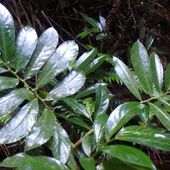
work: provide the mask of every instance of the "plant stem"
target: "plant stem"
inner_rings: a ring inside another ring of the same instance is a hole
[[[23,83],[25,88],[29,89],[32,93],[33,91],[34,96],[39,99],[46,109],[47,108],[50,112],[54,112],[53,111],[47,104],[44,99],[43,99],[38,95],[37,91],[30,86],[26,81],[26,80],[21,78],[18,74],[11,69],[9,65],[8,67],[8,63],[7,65],[6,63],[2,61],[3,65],[7,68],[10,73],[14,75],[17,79]]]
[[[83,138],[80,139],[75,143],[72,145],[72,148],[75,149],[82,143]],[[90,130],[86,133],[84,133],[86,134],[82,137],[89,136],[93,133],[93,129]]]

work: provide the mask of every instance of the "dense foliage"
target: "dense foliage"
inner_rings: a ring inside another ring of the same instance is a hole
[[[22,170],[27,169],[37,170],[70,169],[83,169],[87,170],[104,169],[108,170],[112,167],[116,169],[136,170],[157,169],[145,152],[146,148],[151,148],[166,151],[170,151],[170,114],[169,94],[170,86],[170,66],[168,66],[165,72],[161,63],[159,57],[155,52],[148,56],[148,52],[142,43],[138,41],[132,46],[130,54],[133,68],[129,69],[118,57],[99,54],[96,48],[84,53],[76,60],[78,53],[78,45],[73,41],[68,41],[64,42],[58,46],[58,32],[52,27],[45,30],[39,38],[33,28],[29,26],[23,27],[15,39],[15,29],[13,19],[10,13],[4,6],[0,4],[0,49],[1,53],[0,64],[0,120],[1,124],[0,135],[0,145],[12,145],[19,141],[24,147],[23,151],[5,159],[0,163],[0,166],[7,167],[15,167]],[[115,73],[128,89],[134,96],[134,100],[129,101],[119,104],[114,110],[110,109],[112,96],[107,88],[107,84],[98,82],[87,88],[85,83],[86,77],[100,66],[105,61],[110,63],[114,69]],[[70,133],[72,128],[76,132],[76,136]],[[62,122],[67,122],[65,129]],[[97,33],[101,34],[102,29]],[[49,150],[49,154],[45,151]]]

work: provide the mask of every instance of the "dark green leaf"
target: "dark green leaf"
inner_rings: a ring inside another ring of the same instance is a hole
[[[58,159],[61,163],[65,164],[68,160],[70,155],[71,149],[71,145],[72,145],[68,135],[64,129],[58,124],[56,124],[56,126],[54,134],[52,141],[52,151],[54,158]]]
[[[75,65],[75,69],[79,71],[86,70],[86,68],[90,62],[94,59],[98,52],[97,49],[93,48],[95,49],[92,49],[91,51],[83,53],[83,54],[84,55],[80,56]]]
[[[143,127],[139,126],[130,126],[126,128],[121,130],[116,136],[115,139],[121,140],[123,141],[127,141],[144,145],[158,149],[166,151],[170,151],[170,134],[168,133],[163,132],[163,130],[156,129]]]
[[[153,82],[157,91],[160,92],[161,92],[162,87],[163,83],[163,67],[160,61],[159,57],[156,53],[152,53],[150,57],[150,63],[151,71]]]
[[[97,115],[94,121],[93,126],[94,136],[97,143],[101,141],[102,139],[103,137],[104,139],[105,125],[108,118],[109,117],[105,114],[99,114],[101,115]]]
[[[90,118],[90,114],[88,112],[86,108],[83,104],[80,103],[76,100],[72,98],[66,98],[62,100],[77,113],[81,115],[83,115],[88,118]]]
[[[88,87],[84,90],[80,91],[75,97],[77,99],[84,97],[85,97],[94,93],[96,93],[96,89],[100,86],[103,86],[104,87],[108,84],[104,83],[97,83],[93,85],[89,87]]]
[[[96,170],[95,165],[95,160],[92,158],[81,158],[79,159],[81,166],[82,166],[84,170]]]
[[[53,88],[55,89],[52,89],[47,97],[47,100],[51,100],[61,98],[63,98],[74,94],[81,89],[84,84],[86,79],[84,75],[81,73],[75,72],[77,71],[73,71],[65,78],[64,79],[64,80],[55,87]]]
[[[100,86],[97,88],[96,95],[96,101],[95,112],[94,110],[95,114],[96,115],[103,114],[107,111],[109,104],[109,97],[107,91],[105,87]]]
[[[0,51],[2,54],[3,61],[7,62],[11,60],[13,57],[13,56],[15,49],[15,29],[13,19],[11,15],[7,9],[1,4],[0,5]]]
[[[165,85],[167,92],[170,88],[170,64],[168,64],[168,65],[165,72]]]
[[[0,129],[0,144],[8,144],[13,143],[21,139],[27,135],[31,130],[36,121],[38,113],[38,103],[37,99],[34,99],[34,100],[22,107],[18,113],[5,125]]]
[[[161,108],[155,104],[151,103],[149,103],[152,108],[152,109],[154,112],[154,113],[156,116],[165,127],[170,131],[170,114],[165,111]]]
[[[52,27],[50,27],[44,32],[42,34],[38,40],[37,45],[35,49],[34,53],[26,69],[25,78],[28,79],[32,77],[34,75],[38,73],[38,72],[43,66],[53,53],[56,47],[57,47],[58,41],[58,34],[56,30]]]
[[[102,55],[102,56],[97,58],[90,63],[86,68],[84,71],[84,72],[86,75],[90,74],[90,73],[95,71],[99,66],[100,68],[100,64],[101,66],[106,59],[108,57],[106,55]]]
[[[96,28],[98,28],[98,21],[92,18],[87,16],[86,14],[82,13],[79,14],[86,20],[84,21],[86,21],[92,26]]]
[[[84,121],[85,120],[78,117],[74,117],[76,116],[67,118],[68,121],[74,124],[84,128],[88,130],[89,130],[92,128]]]
[[[22,89],[15,90],[4,96],[0,98],[0,117],[4,116],[10,113],[16,109],[25,99],[29,99],[31,97],[32,93],[28,90],[24,88],[20,88]]]
[[[101,149],[104,152],[110,155],[115,158],[119,159],[124,162],[135,165],[148,168],[153,170],[157,170],[156,169],[154,165],[148,156],[143,152],[133,147],[124,145],[109,145],[111,146],[106,146]]]
[[[113,135],[123,126],[130,120],[137,115],[138,115],[143,111],[144,107],[144,105],[139,103],[140,102],[128,102],[120,105],[111,113],[107,121],[105,129],[105,134],[107,141]]]
[[[7,89],[13,88],[17,86],[19,82],[17,79],[3,76],[0,76],[0,91]]]
[[[26,151],[40,146],[48,141],[52,136],[54,132],[55,128],[55,117],[54,113],[51,112],[47,110],[44,110],[41,116],[35,124],[28,136],[26,137],[25,142],[25,149]]]
[[[113,56],[114,68],[116,73],[119,77],[120,79],[134,95],[135,96],[139,99],[141,99],[141,97],[138,89],[137,82],[134,76],[127,66],[120,60],[118,58],[114,57]]]
[[[53,158],[44,156],[30,156],[24,153],[20,153],[18,154],[7,158],[2,162],[0,164],[1,167],[17,167],[17,170],[50,170],[68,170],[68,168],[57,160]]]
[[[35,49],[37,42],[37,35],[35,31],[32,27],[27,26],[23,28],[22,28],[18,35],[16,43],[16,49],[15,58],[13,60],[13,65],[17,72],[18,71],[19,71],[25,67],[28,63]]]
[[[37,87],[42,86],[46,84],[51,80],[55,78],[56,76],[62,72],[69,66],[70,62],[74,60],[77,57],[78,53],[78,45],[74,42],[76,41],[67,41],[63,43],[56,49],[56,50],[44,66],[42,70],[38,76]]]
[[[93,147],[92,144],[92,140],[93,140],[91,136],[84,136],[82,140],[82,148],[85,154],[90,157],[90,156],[92,152]]]
[[[150,76],[151,73],[149,65],[149,60],[148,55],[146,49],[142,43],[138,41],[132,46],[131,53],[131,59],[136,75],[137,73],[138,78],[140,81],[142,86],[146,93],[150,94],[154,93],[152,91],[151,74]]]

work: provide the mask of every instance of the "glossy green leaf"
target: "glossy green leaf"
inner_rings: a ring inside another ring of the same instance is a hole
[[[13,143],[21,139],[27,135],[31,130],[37,119],[38,113],[38,103],[37,99],[34,99],[34,100],[23,106],[17,114],[5,125],[0,129],[0,144],[8,144]]]
[[[158,101],[165,106],[166,110],[169,111],[170,111],[170,104],[169,100],[170,102],[169,98],[167,101],[166,97],[164,98],[159,98]]]
[[[140,102],[128,102],[120,105],[111,113],[106,123],[105,132],[106,139],[109,140],[109,138],[113,135],[123,126],[133,118],[137,115],[138,115],[143,111],[144,107],[144,105],[139,103]]]
[[[67,162],[67,166],[69,167],[69,170],[74,170],[78,169],[76,161],[74,157],[74,153],[70,153],[70,154],[69,158]]]
[[[86,123],[83,118],[77,117],[73,116],[75,117],[71,117],[67,118],[67,120],[75,125],[77,125],[84,128],[84,129],[89,130],[91,129],[91,126]]]
[[[139,166],[148,168],[154,170],[156,170],[156,168],[149,157],[143,152],[133,147],[124,145],[120,145],[116,144],[118,145],[103,146],[101,150],[106,153],[110,155],[115,158],[120,159],[122,161],[130,164]]]
[[[84,84],[86,79],[84,75],[81,73],[74,71],[73,71],[65,78],[64,79],[64,80],[51,90],[48,96],[47,95],[47,100],[51,100],[61,98],[63,98],[74,94],[81,89]]]
[[[13,56],[15,49],[15,31],[14,22],[12,17],[8,10],[1,4],[0,5],[0,52],[2,53],[2,57],[3,61],[7,62],[11,60],[13,57]]]
[[[109,117],[105,114],[100,114],[98,115],[97,115],[94,121],[93,126],[93,131],[95,139],[95,140],[97,143],[101,141],[104,137],[105,127],[106,122],[108,118]]]
[[[90,118],[90,114],[88,112],[86,108],[83,104],[80,103],[76,100],[72,98],[66,98],[62,100],[77,113],[81,115],[83,115],[88,118]]]
[[[88,65],[84,71],[85,74],[87,75],[93,72],[99,67],[103,64],[107,57],[106,55],[102,55],[102,56],[95,59]]]
[[[97,88],[96,95],[96,101],[95,112],[94,110],[95,114],[96,115],[97,115],[105,113],[107,111],[109,104],[109,97],[107,91],[105,87],[100,86]]]
[[[86,21],[92,26],[96,28],[98,28],[98,21],[92,18],[87,16],[86,14],[82,13],[79,14],[86,20],[84,21]]]
[[[15,69],[15,70],[19,71],[25,67],[28,63],[35,49],[37,42],[37,36],[36,31],[31,27],[27,26],[23,28],[22,28],[17,37],[16,43],[16,47],[15,58],[13,60],[13,65]]]
[[[19,82],[17,79],[9,77],[4,76],[0,76],[0,91],[7,89],[13,88],[17,86]]]
[[[44,66],[42,70],[38,76],[37,87],[42,86],[46,84],[51,80],[55,78],[56,76],[62,72],[69,66],[70,62],[74,60],[77,57],[78,53],[78,45],[74,42],[76,41],[66,41],[60,45],[53,54]]]
[[[149,103],[152,108],[152,109],[154,112],[154,113],[156,116],[165,127],[170,131],[170,114],[168,113],[164,110],[155,104],[151,103]]]
[[[31,97],[32,93],[28,90],[24,88],[20,88],[22,89],[15,90],[0,98],[0,117],[4,116],[10,113],[16,109],[25,99],[29,99]]]
[[[19,153],[11,157],[6,158],[3,162],[0,163],[0,166],[3,167],[16,167],[17,169],[18,170],[68,170],[68,168],[60,162],[57,160],[53,158],[44,156],[30,156],[24,153]]]
[[[79,159],[81,166],[82,166],[84,170],[96,170],[95,165],[95,160],[92,158],[81,158]]]
[[[170,151],[170,134],[168,133],[166,133],[162,130],[157,129],[149,128],[138,126],[130,126],[126,128],[121,130],[116,136],[115,139],[125,141],[136,143],[158,149],[166,151]]]
[[[131,53],[131,60],[136,74],[142,85],[142,86],[146,93],[150,94],[154,93],[152,91],[151,74],[150,76],[151,73],[149,65],[149,60],[148,55],[146,49],[142,43],[138,41],[132,46]]]
[[[163,67],[160,61],[159,57],[156,53],[152,53],[150,57],[150,65],[151,71],[153,82],[155,86],[155,87],[159,93],[160,92],[161,92],[162,87],[163,83]]]
[[[105,83],[97,83],[93,85],[84,89],[85,90],[81,90],[75,97],[76,99],[80,99],[80,98],[88,96],[94,93],[96,93],[96,89],[100,86],[103,86],[104,87],[108,85]]]
[[[0,74],[3,73],[7,72],[9,70],[4,69],[6,68],[0,67]]]
[[[75,65],[75,69],[79,71],[84,70],[86,70],[86,68],[90,62],[94,59],[98,52],[96,48],[92,49],[91,51],[83,53],[82,56],[80,56]]]
[[[65,164],[68,160],[70,155],[72,143],[71,142],[68,135],[64,129],[58,124],[56,124],[56,127],[52,141],[52,151],[54,158],[58,159],[61,163]]]
[[[91,136],[84,136],[82,140],[82,148],[85,154],[90,157],[91,154],[93,149],[93,144],[92,143],[93,141],[91,140],[93,140]]]
[[[129,164],[126,162],[124,162],[116,158],[114,158],[112,157],[111,159],[102,161],[102,164],[98,165],[99,166],[104,169],[99,169],[101,170],[110,170],[110,167],[112,167],[112,170],[150,170],[149,168],[138,166],[130,164]]]
[[[47,142],[52,136],[54,132],[55,128],[55,121],[56,121],[54,113],[51,112],[45,109],[42,114],[41,116],[35,124],[28,136],[26,137],[25,142],[25,149],[26,151],[40,146]]]
[[[168,65],[165,72],[165,85],[167,92],[170,88],[170,64],[168,64]]]
[[[31,77],[39,72],[39,71],[50,57],[53,53],[56,47],[57,47],[58,41],[58,34],[56,30],[52,27],[50,27],[44,32],[42,34],[38,40],[37,45],[35,49],[34,53],[26,69],[25,78],[27,79],[31,78]]]
[[[141,98],[138,88],[136,79],[135,78],[131,71],[129,69],[122,61],[115,57],[113,57],[114,67],[116,73],[119,77],[120,79],[132,93],[135,96],[139,99]]]

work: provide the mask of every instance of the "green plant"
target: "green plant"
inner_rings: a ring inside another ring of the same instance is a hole
[[[75,59],[78,52],[78,45],[73,41],[66,41],[57,48],[58,38],[58,34],[54,28],[47,29],[38,40],[34,29],[30,27],[24,27],[19,33],[15,43],[15,31],[12,17],[6,8],[0,4],[0,49],[1,53],[0,72],[0,120],[2,128],[0,130],[0,144],[5,145],[10,145],[18,141],[20,141],[24,147],[24,151],[13,156],[7,158],[0,163],[0,166],[9,167],[16,167],[17,169],[48,170],[58,169],[65,170],[70,169],[75,170],[79,167],[86,170],[93,170],[98,169],[110,170],[110,166],[114,169],[139,170],[155,170],[156,168],[148,156],[142,151],[143,147],[139,149],[139,145],[166,151],[170,151],[170,144],[169,123],[170,119],[169,112],[170,66],[168,66],[163,80],[163,68],[158,56],[153,52],[149,58],[145,48],[138,40],[133,46],[131,52],[131,59],[134,70],[128,68],[121,60],[116,57],[109,61],[114,67],[115,72],[131,93],[135,96],[136,100],[123,103],[118,106],[110,114],[109,101],[112,96],[109,93],[105,83],[98,83],[84,89],[76,94],[84,84],[87,75],[99,67],[107,57],[103,55],[96,58],[97,50],[93,48],[90,52],[86,52],[76,61]],[[74,134],[68,134],[61,124],[63,120],[71,124],[67,124],[68,128],[73,128],[78,136],[78,140],[74,138]],[[47,147],[51,152],[48,154],[42,150]],[[60,83],[59,80],[63,78],[62,73],[65,75],[70,72]],[[136,118],[138,121],[130,122]]]
[[[104,17],[100,16],[99,17],[99,21],[96,20],[90,17],[83,13],[80,13],[83,18],[91,27],[92,28],[85,27],[81,33],[76,36],[82,39],[86,37],[91,35],[96,34],[96,40],[100,40],[104,38],[106,35],[105,31],[106,23],[106,19]]]

